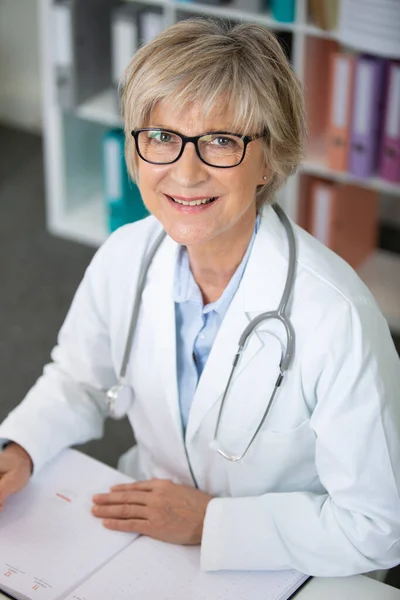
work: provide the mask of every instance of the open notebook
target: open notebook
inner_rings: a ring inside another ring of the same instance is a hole
[[[265,572],[228,572],[206,573],[200,571],[200,547],[175,546],[130,534],[106,530],[99,519],[90,514],[93,493],[107,492],[112,485],[131,481],[125,475],[75,450],[65,450],[32,480],[27,488],[9,500],[0,515],[0,589],[17,600],[131,600],[136,597],[145,600],[247,600],[286,600],[308,577],[295,571]]]

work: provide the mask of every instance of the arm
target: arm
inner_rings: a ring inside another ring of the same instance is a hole
[[[74,298],[70,309],[58,337],[58,343],[52,353],[52,363],[46,366],[42,375],[18,407],[14,409],[0,426],[0,438],[5,438],[18,443],[30,455],[36,472],[49,460],[64,448],[102,436],[105,416],[105,408],[102,396],[94,391],[106,388],[116,381],[111,359],[106,310],[107,288],[106,274],[108,253],[107,248],[110,242],[106,243],[97,253],[88,268]]]
[[[319,495],[305,492],[289,493],[269,493],[260,497],[212,499],[207,508],[202,544],[202,569],[207,570],[230,569],[297,569],[308,574],[322,576],[341,576],[395,566],[400,560],[400,365],[386,323],[374,306],[363,302],[356,310],[344,305],[336,319],[329,318],[330,325],[321,326],[304,350],[302,369],[306,394],[315,394],[317,404],[310,422],[316,434],[316,467],[327,494]]]

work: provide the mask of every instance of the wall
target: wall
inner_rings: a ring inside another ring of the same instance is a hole
[[[41,0],[0,0],[0,122],[24,129],[39,132],[41,131],[41,91],[39,51],[38,5]]]

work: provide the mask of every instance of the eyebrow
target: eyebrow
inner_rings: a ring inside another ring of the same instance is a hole
[[[163,125],[161,124],[152,124],[147,127],[154,128],[156,128],[165,130],[180,132],[172,127]],[[226,131],[231,131],[231,129],[225,127],[219,127],[221,128],[208,129],[203,132],[204,133],[216,133]],[[181,134],[184,135],[186,134]]]

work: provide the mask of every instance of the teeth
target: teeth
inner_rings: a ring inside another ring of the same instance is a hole
[[[213,197],[200,200],[196,200],[191,202],[187,202],[182,200],[176,199],[172,197],[173,200],[177,203],[187,206],[194,206],[208,203],[209,202],[214,199],[212,198]]]

